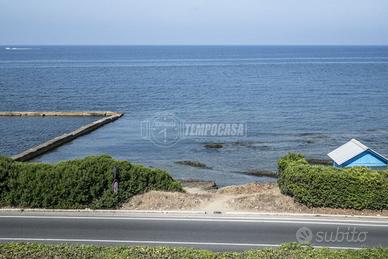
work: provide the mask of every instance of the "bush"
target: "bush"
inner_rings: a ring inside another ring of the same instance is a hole
[[[299,153],[288,153],[287,155],[279,159],[278,164],[278,170],[280,174],[290,163],[295,162],[299,163],[308,164],[306,160],[304,159],[304,155]]]
[[[278,161],[279,175],[278,184],[282,193],[288,195],[293,196],[296,201],[311,207],[325,207],[355,209],[366,209],[379,210],[388,209],[388,171],[373,170],[363,167],[357,167],[341,169],[328,166],[309,165],[302,155],[298,154],[289,154]]]
[[[147,168],[140,165],[135,165],[125,161],[117,161],[108,156],[92,156],[82,159],[60,162],[54,165],[41,163],[33,163],[17,162],[8,158],[0,157],[0,205],[7,206],[27,207],[36,208],[56,208],[67,209],[71,208],[75,209],[84,208],[114,208],[126,201],[133,195],[151,190],[178,191],[182,190],[180,183],[176,181],[164,171],[157,169]],[[118,193],[113,193],[112,188],[113,176],[112,171],[115,166],[120,170],[120,182]]]
[[[267,248],[255,250],[250,250],[242,252],[215,252],[204,250],[185,248],[163,247],[148,247],[102,246],[59,244],[61,245],[45,244],[19,243],[4,243],[0,245],[0,258],[29,258],[33,259],[38,258],[125,258],[153,258],[191,258],[205,259],[246,258],[260,258],[264,259],[277,258],[290,258],[294,259],[299,258],[350,258],[354,259],[361,258],[388,258],[388,249],[384,248],[360,249],[361,250],[341,249],[315,248],[293,243],[286,244],[278,248]]]

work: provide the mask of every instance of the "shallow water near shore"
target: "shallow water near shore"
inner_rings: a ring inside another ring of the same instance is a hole
[[[4,155],[9,156],[18,154],[34,146],[36,146],[44,142],[66,133],[70,132],[82,126],[90,123],[100,118],[98,117],[23,117],[18,116],[4,117],[0,117],[0,134],[1,136],[0,155]]]
[[[10,50],[0,47],[0,87],[2,92],[0,106],[1,111],[32,111],[107,110],[124,112],[125,116],[118,120],[36,159],[36,161],[53,162],[96,154],[109,154],[118,159],[123,159],[169,170],[178,179],[194,179],[214,180],[220,185],[240,184],[254,181],[267,182],[277,179],[242,174],[250,170],[276,170],[276,159],[290,151],[304,152],[308,157],[325,159],[328,152],[352,138],[356,138],[383,155],[388,154],[388,47],[248,47],[186,46],[156,47],[87,47],[65,47],[33,46],[24,50]],[[206,122],[247,123],[247,136],[242,137],[184,138],[171,147],[161,147],[142,137],[141,123],[150,119],[158,112],[167,112],[186,122]],[[30,124],[1,120],[3,130],[0,139],[0,154],[7,155],[44,141],[47,136],[28,129]],[[47,123],[40,132],[58,132],[79,126],[80,121],[75,120],[65,125],[55,122]],[[175,163],[184,160],[198,161],[210,168],[197,168]],[[34,134],[34,139],[22,138],[10,130],[15,127],[23,129],[24,134]],[[205,147],[205,143],[222,143],[223,147],[214,149]]]

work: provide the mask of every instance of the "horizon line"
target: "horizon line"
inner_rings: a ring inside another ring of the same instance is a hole
[[[388,47],[388,44],[98,44],[100,43],[94,44],[8,44],[0,43],[1,48],[2,47],[25,46],[25,47],[29,46],[33,47],[34,46],[78,46],[99,46],[104,47],[102,46],[123,47],[181,47],[179,46],[186,47],[184,46],[191,47],[213,47],[211,46],[218,47],[257,47]]]

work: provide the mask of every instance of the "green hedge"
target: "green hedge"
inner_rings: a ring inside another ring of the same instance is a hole
[[[379,248],[354,250],[346,249],[313,248],[308,246],[303,246],[294,243],[286,244],[278,248],[271,248],[256,250],[251,250],[239,253],[237,252],[214,252],[203,250],[184,248],[162,247],[140,247],[106,246],[78,245],[59,245],[20,243],[8,243],[4,244],[0,244],[0,258],[28,258],[32,259],[43,258],[115,258],[119,259],[124,258],[134,259],[143,258],[163,258],[190,259],[195,258],[199,259],[254,258],[270,259],[275,258],[297,259],[302,258],[350,258],[354,259],[375,258],[388,258],[388,249]]]
[[[77,160],[64,161],[54,165],[41,163],[36,163],[16,162],[10,158],[0,157],[0,206],[6,206],[40,208],[59,208],[63,209],[76,208],[114,208],[126,201],[133,195],[151,190],[178,191],[182,190],[180,183],[176,181],[164,171],[132,164],[126,161],[117,161],[106,155],[102,156],[93,156]],[[118,193],[113,193],[112,188],[113,176],[112,171],[114,167],[119,168],[120,174],[120,183]]]
[[[363,167],[356,167],[343,169],[335,168],[329,166],[309,165],[301,154],[290,153],[278,161],[279,177],[278,184],[282,193],[288,195],[293,196],[296,201],[311,207],[329,207],[333,208],[366,209],[379,210],[388,209],[388,170],[373,170]]]

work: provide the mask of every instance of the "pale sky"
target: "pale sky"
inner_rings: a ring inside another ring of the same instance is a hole
[[[284,45],[388,45],[388,0],[217,0],[47,0],[0,0],[0,45],[8,45],[73,44],[144,45]]]

